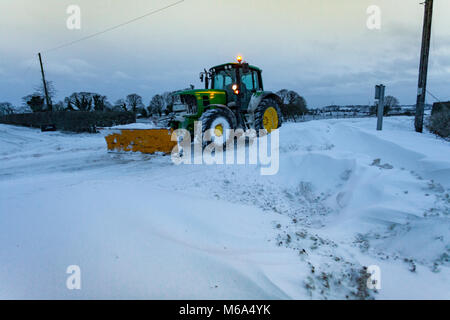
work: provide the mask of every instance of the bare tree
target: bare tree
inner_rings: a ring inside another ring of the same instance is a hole
[[[47,81],[46,79],[46,83],[47,91],[49,96],[50,102],[53,100],[56,95],[56,90],[53,81]],[[42,82],[39,85],[35,86],[35,94],[37,94],[44,98],[45,98],[45,90]]]
[[[13,114],[14,112],[14,108],[11,103],[7,102],[0,102],[0,116],[5,115]]]
[[[164,102],[164,106],[162,110],[166,112],[166,114],[171,112],[172,108],[173,110],[173,105],[175,101],[174,92],[166,92],[162,94],[162,95]]]
[[[97,111],[105,111],[107,108],[107,97],[99,94],[93,94],[92,99],[93,97],[94,110]]]
[[[283,89],[277,92],[280,97],[282,101],[281,110],[284,117],[293,119],[295,122],[296,116],[306,114],[308,111],[306,100],[296,92],[292,90]]]
[[[395,97],[390,95],[385,97],[385,105],[384,109],[383,114],[386,115],[390,112],[389,111],[399,108],[399,100]]]
[[[137,113],[138,109],[138,108],[142,108],[144,106],[142,101],[142,97],[140,95],[133,93],[134,94],[129,94],[126,98],[126,102],[129,107],[133,113]]]
[[[75,110],[74,105],[72,101],[69,97],[66,97],[64,100],[65,110],[67,111],[71,111]]]
[[[148,118],[149,116],[148,112],[146,108],[141,108],[139,111],[142,118]]]
[[[127,111],[127,105],[124,99],[119,99],[114,103],[113,110],[118,111]]]
[[[290,104],[297,104],[306,107],[306,100],[296,92],[292,90],[283,89],[279,91],[278,90],[277,94],[281,99],[283,104],[289,105]]]
[[[65,103],[62,101],[60,101],[55,104],[53,104],[53,111],[65,111]]]
[[[296,104],[301,103],[301,99],[303,99],[298,93],[292,90],[291,90],[286,93],[287,104]]]
[[[93,102],[93,94],[88,92],[75,92],[69,97],[67,102],[73,109],[77,109],[80,111],[91,111]]]
[[[24,107],[29,108],[34,112],[38,112],[45,111],[45,105],[46,107],[45,98],[45,92],[44,87],[42,83],[34,87],[35,92],[26,96],[22,97],[23,105]],[[54,98],[56,94],[56,91],[52,81],[46,81],[47,91],[49,95],[50,105],[53,97]],[[42,104],[40,103],[42,99]]]
[[[34,94],[28,95],[22,98],[23,104],[28,107],[33,111],[31,112],[40,112],[44,111],[44,99],[40,94],[36,93]]]
[[[287,104],[289,103],[287,98],[288,94],[289,91],[286,89],[282,89],[276,93],[278,94],[276,95],[280,96],[281,99],[283,104]]]
[[[163,96],[159,94],[156,94],[151,100],[148,109],[151,114],[158,114],[160,117],[162,114],[163,109],[165,106],[165,101]]]

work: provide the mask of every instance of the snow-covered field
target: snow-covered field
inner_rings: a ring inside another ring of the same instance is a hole
[[[420,135],[413,131],[412,117],[393,117],[385,119],[385,131],[375,132],[375,119],[324,120],[284,125],[280,131],[280,172],[273,176],[262,176],[257,165],[240,166],[174,165],[168,156],[107,153],[103,135],[68,134],[4,125],[0,125],[0,298],[49,298],[76,299],[80,298],[227,299],[354,299],[359,298],[450,299],[450,143],[429,134]],[[378,265],[381,271],[381,290],[367,290],[365,266]],[[66,285],[68,265],[78,265],[81,270],[81,290],[68,290]]]

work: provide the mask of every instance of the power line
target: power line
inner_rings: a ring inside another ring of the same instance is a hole
[[[88,39],[95,37],[108,32],[119,28],[147,17],[151,15],[155,14],[167,9],[175,6],[185,1],[186,0],[180,0],[176,2],[161,8],[157,9],[146,14],[133,19],[114,26],[98,32],[79,39],[66,43],[50,49],[43,51],[42,52],[42,53],[46,53],[67,47]]]

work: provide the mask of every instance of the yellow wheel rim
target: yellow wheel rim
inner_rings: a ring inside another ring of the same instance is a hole
[[[220,124],[216,126],[215,125],[214,132],[217,137],[221,137],[223,134],[223,126]]]
[[[268,107],[265,111],[263,117],[263,126],[265,130],[269,133],[273,130],[277,129],[279,120],[278,118],[278,114],[275,108],[273,107]]]

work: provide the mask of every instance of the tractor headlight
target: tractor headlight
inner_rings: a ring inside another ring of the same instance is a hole
[[[232,87],[233,92],[237,95],[239,94],[239,88],[237,84],[233,84]]]

